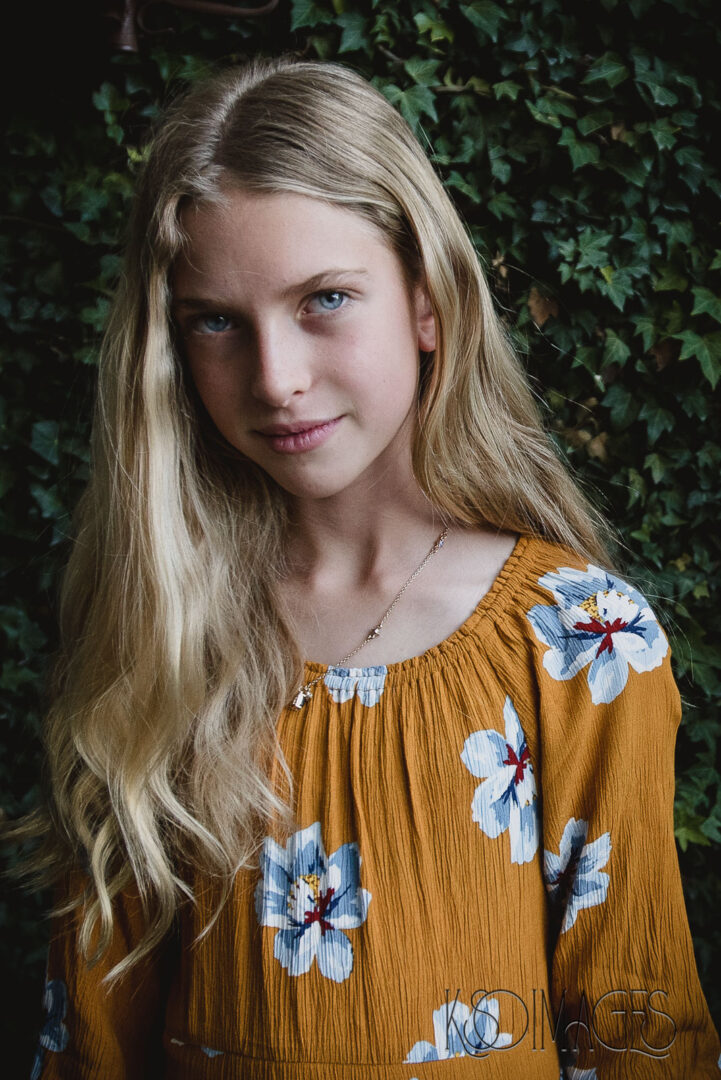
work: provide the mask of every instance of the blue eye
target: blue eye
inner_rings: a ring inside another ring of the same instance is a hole
[[[228,317],[218,314],[200,316],[198,320],[198,327],[201,332],[211,334],[217,334],[227,330],[231,325],[231,321]]]
[[[341,291],[335,290],[331,290],[318,293],[312,298],[311,303],[317,302],[317,303],[323,311],[336,311],[342,306],[347,298],[347,294]]]

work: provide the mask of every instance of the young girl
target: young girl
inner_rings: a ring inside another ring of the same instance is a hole
[[[102,354],[93,468],[63,594],[64,649],[47,737],[52,793],[42,858],[65,907],[53,925],[43,1029],[33,1077],[453,1080],[479,1075],[526,1080],[718,1077],[719,1046],[696,975],[673,839],[673,748],[681,710],[666,638],[645,598],[610,568],[607,525],[573,484],[545,435],[520,365],[510,351],[468,235],[407,125],[368,83],[340,66],[280,60],[226,72],[199,86],[169,111],[154,140],[138,193],[125,272]]]

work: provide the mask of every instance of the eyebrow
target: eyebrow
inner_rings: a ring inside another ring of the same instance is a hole
[[[301,282],[288,286],[280,295],[283,300],[299,294],[316,290],[329,281],[337,282],[350,277],[361,277],[368,276],[368,271],[364,268],[329,268],[318,273]],[[225,306],[225,302],[216,298],[188,297],[173,298],[172,306],[190,309],[203,309],[216,306]]]

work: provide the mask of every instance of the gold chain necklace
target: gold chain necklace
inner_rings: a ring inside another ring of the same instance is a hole
[[[381,635],[383,627],[397,604],[406,590],[425,567],[430,560],[443,546],[448,534],[448,527],[444,528],[420,564],[402,586],[378,624],[367,634],[361,643],[330,667],[335,668],[341,667],[369,643]],[[292,706],[299,710],[312,698],[311,688],[323,678],[325,674],[320,674],[300,687],[292,701]]]

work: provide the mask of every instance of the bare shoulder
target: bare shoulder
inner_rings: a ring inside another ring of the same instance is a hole
[[[420,625],[426,624],[430,633],[442,640],[459,627],[468,618],[490,590],[515,548],[520,534],[494,528],[468,528],[456,526],[449,531],[444,559],[438,561],[434,574],[427,579],[425,593],[419,589],[417,617]]]
[[[486,527],[474,528],[463,528],[457,527],[452,530],[448,541],[453,552],[453,558],[447,561],[447,578],[457,586],[468,590],[469,596],[474,595],[476,604],[490,588],[515,548],[519,533]]]

